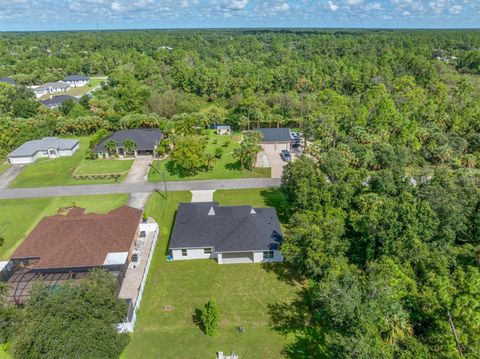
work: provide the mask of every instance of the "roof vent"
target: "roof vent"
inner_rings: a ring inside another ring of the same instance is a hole
[[[256,212],[253,207],[250,212],[250,214],[256,214]]]
[[[209,216],[211,216],[215,215],[215,212],[213,207],[211,207],[208,213]]]

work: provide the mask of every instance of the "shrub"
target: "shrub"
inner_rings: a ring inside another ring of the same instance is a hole
[[[217,144],[218,142],[217,138],[216,140],[215,138],[213,141],[212,139],[212,144]]]
[[[230,141],[225,141],[222,145],[222,147],[228,147],[230,145]]]
[[[211,300],[205,304],[204,308],[202,308],[200,318],[205,334],[210,336],[214,336],[217,330],[219,318],[219,313],[215,301]]]
[[[215,151],[214,155],[216,159],[218,159],[222,158],[224,151],[223,149],[219,147],[220,148],[216,148]]]

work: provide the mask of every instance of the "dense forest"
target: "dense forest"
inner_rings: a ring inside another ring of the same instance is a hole
[[[213,31],[136,31],[40,33],[0,33],[0,77],[11,76],[17,83],[16,87],[0,83],[0,158],[22,142],[45,135],[90,135],[101,129],[159,127],[167,131],[174,126],[225,122],[238,130],[266,127],[289,126],[298,130],[309,144],[305,155],[285,168],[281,188],[287,203],[285,211],[290,219],[282,249],[291,275],[305,283],[302,297],[297,302],[272,309],[279,330],[295,333],[297,341],[284,349],[291,357],[380,358],[480,358],[480,77],[480,31],[343,31],[327,30]],[[26,86],[59,79],[76,73],[109,77],[97,92],[53,111],[40,106]]]

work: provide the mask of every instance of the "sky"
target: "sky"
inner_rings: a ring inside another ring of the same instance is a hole
[[[195,28],[296,27],[310,27],[329,28],[333,27],[362,28],[480,28],[480,0],[266,0],[126,0],[0,0],[0,31],[72,30],[89,29]]]

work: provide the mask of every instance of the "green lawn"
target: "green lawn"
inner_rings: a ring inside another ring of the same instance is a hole
[[[4,159],[0,159],[0,174],[1,174],[7,170],[10,166],[9,162]]]
[[[0,259],[4,260],[8,258],[25,237],[38,223],[45,216],[55,214],[59,207],[63,207],[70,206],[74,203],[78,206],[86,208],[91,212],[104,213],[127,203],[128,197],[126,194],[116,194],[114,195],[82,196],[74,197],[37,198],[6,200],[0,200],[0,235],[5,239],[5,243],[0,247]]]
[[[16,188],[56,186],[67,185],[94,184],[116,183],[122,181],[123,177],[116,179],[85,179],[77,180],[72,177],[75,170],[78,166],[84,166],[88,168],[90,166],[88,163],[96,161],[84,159],[88,150],[89,137],[80,137],[80,147],[72,157],[63,157],[55,159],[41,159],[36,162],[25,167],[22,171],[11,184],[10,187]],[[112,166],[114,160],[105,161],[99,160],[98,163],[91,164],[99,170],[100,165]],[[127,164],[117,164],[124,167]],[[85,161],[87,164],[83,164]]]
[[[207,153],[214,154],[215,149],[219,147],[223,149],[224,153],[221,159],[217,159],[214,164],[212,170],[201,172],[193,176],[187,176],[177,171],[173,168],[173,161],[168,159],[160,161],[154,161],[154,165],[157,170],[151,169],[149,173],[148,180],[154,182],[163,181],[163,173],[167,181],[182,180],[227,179],[261,177],[270,177],[271,173],[270,168],[257,168],[252,171],[242,170],[238,161],[233,156],[234,149],[239,147],[239,143],[240,139],[238,135],[226,136],[228,135],[216,135],[212,129],[209,134],[209,142],[206,149]],[[229,143],[227,147],[221,146],[225,143]],[[216,145],[213,141],[217,141]]]
[[[214,358],[217,351],[229,352],[234,351],[242,358],[281,358],[284,347],[294,337],[282,334],[271,327],[271,310],[278,304],[293,301],[300,286],[281,279],[282,265],[268,266],[257,264],[219,265],[213,260],[179,261],[167,262],[165,257],[171,228],[177,207],[179,202],[188,202],[192,195],[187,192],[169,192],[167,201],[160,194],[154,194],[147,205],[146,212],[157,220],[161,227],[161,233],[150,269],[142,303],[139,312],[135,330],[122,358]],[[264,206],[271,203],[273,199],[280,198],[274,190],[265,189],[246,192],[234,191],[219,191],[215,197],[223,204],[252,204],[256,206]],[[220,314],[220,323],[218,333],[215,337],[211,338],[202,333],[194,323],[192,317],[196,309],[202,306],[209,299],[216,300]],[[246,328],[245,333],[239,334],[237,330],[238,325]]]
[[[128,172],[133,163],[133,160],[98,159],[98,160],[83,160],[77,168],[76,174],[80,175],[93,174],[118,174]]]

